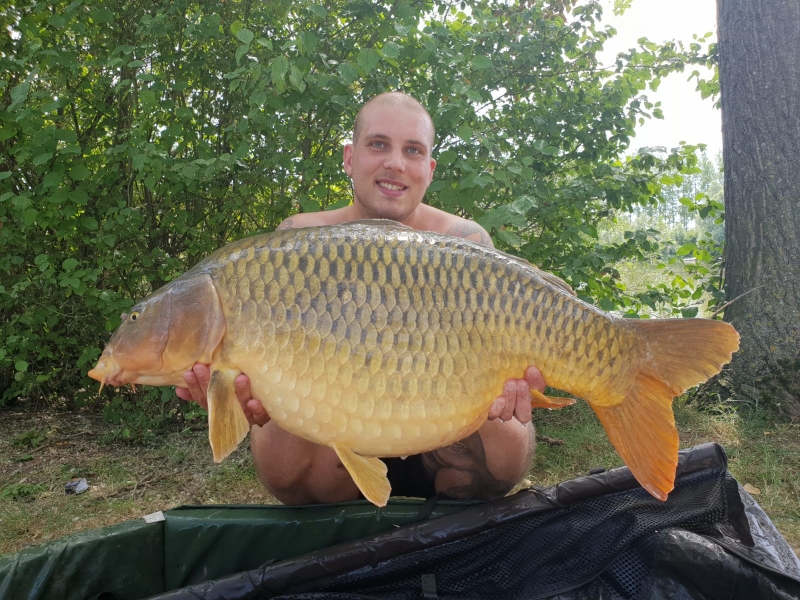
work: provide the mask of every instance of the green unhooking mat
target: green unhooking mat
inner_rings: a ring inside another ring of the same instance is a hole
[[[0,559],[0,600],[93,599],[138,600],[166,591],[228,575],[363,537],[391,530],[420,520],[460,510],[475,503],[439,501],[435,504],[409,500],[393,500],[387,507],[379,508],[365,502],[296,507],[274,506],[186,506],[148,516],[149,524],[143,519],[73,535]]]
[[[740,488],[728,471],[724,450],[713,443],[681,452],[676,487],[666,503],[658,502],[641,489],[625,467],[571,480],[550,488],[528,490],[500,500],[483,503],[393,501],[382,510],[364,502],[310,507],[186,507],[164,512],[162,520],[147,524],[142,520],[72,536],[0,560],[0,599],[138,599],[157,595],[161,600],[262,599],[326,600],[403,599],[551,599],[566,600],[659,598],[749,600],[753,598],[800,599],[800,562],[755,501]]]

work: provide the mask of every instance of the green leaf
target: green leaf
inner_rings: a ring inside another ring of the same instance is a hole
[[[683,256],[687,255],[691,253],[697,249],[696,245],[693,243],[687,243],[680,247],[676,252],[676,256]]]
[[[328,12],[322,5],[316,4],[311,4],[308,8],[310,12],[314,13],[317,16],[322,19],[326,19]]]
[[[81,223],[83,227],[89,230],[97,230],[99,226],[98,221],[92,217],[84,216],[86,217],[81,218]]]
[[[20,104],[26,101],[29,92],[30,84],[29,80],[24,82],[12,88],[10,93],[12,101],[12,105],[8,107],[9,109],[14,107],[18,104]]]
[[[394,59],[398,58],[401,49],[399,45],[394,42],[390,41],[384,44],[382,48],[382,53],[384,57]]]
[[[53,152],[46,152],[41,154],[40,154],[34,158],[32,162],[34,166],[39,166],[49,161],[53,156]]]
[[[61,29],[66,23],[66,18],[62,15],[52,15],[47,19],[47,23],[57,29]]]
[[[83,164],[78,164],[70,168],[69,173],[69,177],[74,181],[80,181],[85,179],[91,175],[91,173],[87,167]]]
[[[438,160],[438,164],[442,166],[454,164],[459,155],[454,151],[448,150],[439,154]]]
[[[318,38],[313,32],[305,31],[300,33],[298,37],[300,44],[300,52],[305,55],[311,54],[315,49],[318,43]]]
[[[473,129],[465,124],[459,127],[457,131],[457,136],[462,140],[467,143],[471,141],[473,133]]]
[[[240,40],[244,44],[249,45],[253,41],[254,37],[253,32],[246,28],[241,28],[235,33],[235,37]]]
[[[247,43],[239,46],[235,52],[235,62],[238,64],[241,58],[249,51],[250,47]],[[234,81],[239,81],[238,79]]]
[[[144,66],[144,62],[141,60],[136,60],[130,61],[126,66],[129,68],[139,68]]]
[[[479,55],[472,57],[471,62],[472,67],[477,70],[482,70],[492,68],[493,64],[491,60],[488,56]]]
[[[357,57],[357,62],[367,75],[380,61],[380,54],[373,49],[361,49]]]
[[[289,64],[287,58],[284,56],[278,56],[273,61],[271,67],[271,75],[273,83],[283,82],[286,74],[289,68]]]
[[[45,177],[42,183],[43,188],[46,189],[57,187],[60,185],[63,179],[63,172],[59,170],[48,173]]]
[[[296,66],[292,65],[290,70],[289,77],[290,84],[301,92],[302,92],[306,89],[306,85],[303,79],[303,74]]]
[[[512,232],[504,229],[497,230],[497,236],[507,244],[511,246],[517,247],[521,246],[523,242],[521,238]]]
[[[352,83],[358,79],[359,75],[357,70],[353,64],[348,62],[339,64],[337,68],[340,75],[347,85]]]
[[[15,368],[17,372],[25,372],[27,371],[29,367],[29,363],[23,360],[18,360],[15,364]]]
[[[10,139],[16,135],[17,135],[18,131],[17,127],[12,124],[4,124],[0,129],[0,141],[4,141]]]
[[[62,269],[66,271],[70,271],[74,269],[79,263],[79,261],[73,258],[70,258],[63,261],[62,265]]]
[[[26,209],[23,213],[23,221],[26,227],[33,225],[36,221],[39,215],[38,211],[34,208],[31,207]]]
[[[681,308],[681,314],[683,318],[693,318],[697,316],[700,307],[694,306],[689,307]]]

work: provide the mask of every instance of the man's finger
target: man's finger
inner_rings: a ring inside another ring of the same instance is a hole
[[[532,412],[529,381],[525,380],[518,380],[517,385],[517,394],[516,401],[514,406],[513,415],[520,423],[524,424],[530,422],[532,419]]]
[[[195,363],[192,368],[192,371],[197,378],[198,383],[202,389],[204,397],[206,397],[211,375],[209,366],[202,363]]]
[[[187,390],[190,397],[189,400],[197,402],[202,407],[207,410],[208,406],[206,395],[207,383],[206,384],[206,389],[202,388],[195,372],[193,370],[186,372],[183,376],[184,380],[187,385]]]
[[[534,389],[543,393],[546,386],[542,373],[534,366],[530,366],[526,369],[525,378],[530,389]]]
[[[505,406],[505,399],[502,397],[497,397],[493,402],[489,410],[488,416],[488,420],[494,420],[498,418],[502,415],[503,410]]]
[[[251,426],[253,425],[262,426],[269,422],[270,418],[259,401],[252,398],[246,402],[246,407],[245,414],[248,416],[248,420]]]
[[[500,419],[505,422],[510,420],[514,417],[515,406],[517,402],[517,396],[518,380],[514,379],[510,379],[505,382],[503,392],[503,396],[505,400],[505,404]]]
[[[240,374],[235,379],[235,393],[240,403],[244,406],[248,400],[252,399],[252,393],[249,384],[249,378],[244,374]]]

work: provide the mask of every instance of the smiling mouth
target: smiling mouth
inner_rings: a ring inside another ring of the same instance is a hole
[[[406,189],[407,186],[396,185],[383,182],[379,182],[378,185],[381,188],[393,191],[400,191]]]

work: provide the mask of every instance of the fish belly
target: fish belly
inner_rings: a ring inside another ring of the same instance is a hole
[[[480,427],[507,377],[520,377],[528,365],[537,365],[550,385],[586,397],[618,376],[625,366],[619,355],[631,346],[624,332],[607,316],[544,281],[535,268],[517,259],[466,241],[412,231],[376,233],[374,228],[362,235],[352,228],[342,231],[327,228],[294,230],[272,234],[265,245],[237,247],[234,259],[221,261],[213,275],[228,326],[223,347],[231,362],[250,377],[253,396],[260,399],[271,418],[292,433],[321,444],[343,444],[366,456],[404,456],[437,448],[464,438]]]

